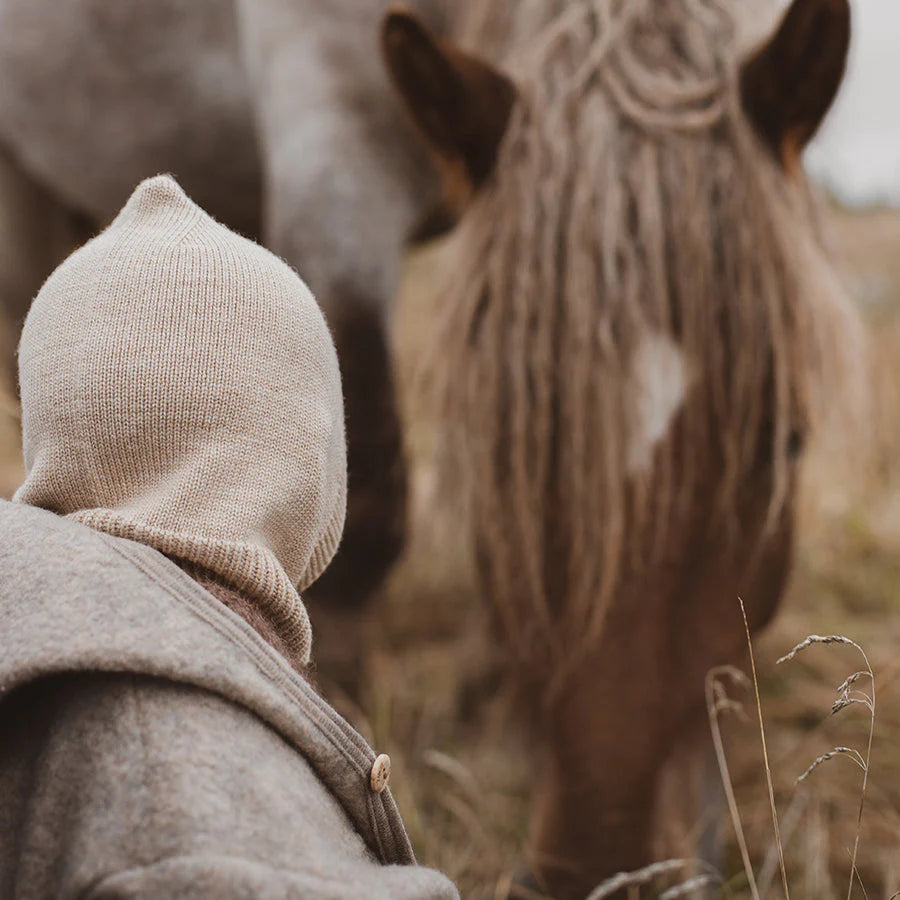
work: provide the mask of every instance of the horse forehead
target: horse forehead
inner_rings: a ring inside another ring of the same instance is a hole
[[[672,337],[664,333],[650,331],[641,336],[634,351],[628,371],[625,402],[629,423],[626,449],[628,471],[633,474],[645,472],[651,467],[653,450],[666,436],[673,421],[684,403],[691,386],[692,376],[690,365],[684,354]]]

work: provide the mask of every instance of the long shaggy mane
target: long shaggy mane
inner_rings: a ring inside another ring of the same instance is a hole
[[[765,484],[765,518],[773,524],[792,500],[796,454],[817,417],[816,386],[855,364],[852,315],[819,242],[815,208],[802,178],[787,176],[758,139],[742,111],[737,85],[741,34],[734,0],[582,0],[554,3],[527,1],[487,5],[501,12],[481,20],[487,46],[515,20],[516,45],[506,62],[521,91],[491,182],[484,187],[449,242],[449,271],[428,381],[437,394],[453,491],[466,498],[485,591],[514,654],[524,662],[558,662],[595,642],[622,586],[653,571],[677,573],[678,556],[698,529],[725,531],[746,541],[741,505],[748,484]]]

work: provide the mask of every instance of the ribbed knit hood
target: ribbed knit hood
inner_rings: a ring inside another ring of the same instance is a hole
[[[294,272],[270,252],[227,230],[189,200],[172,178],[161,176],[143,182],[110,227],[67,259],[42,286],[26,321],[19,350],[26,480],[13,499],[68,516],[96,529],[144,543],[168,555],[207,569],[257,604],[301,661],[309,660],[310,624],[298,593],[319,576],[336,551],[345,519],[346,461],[340,375],[334,345],[315,299]]]

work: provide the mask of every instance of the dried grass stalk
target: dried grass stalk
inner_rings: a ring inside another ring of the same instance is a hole
[[[838,756],[842,755],[847,756],[860,767],[861,770],[865,771],[865,763],[860,753],[856,750],[852,748],[844,746],[838,746],[832,750],[816,758],[806,771],[796,779],[795,784],[798,784],[803,781],[816,769],[824,763]]]
[[[602,900],[613,895],[622,889],[651,884],[662,878],[684,870],[691,867],[705,867],[708,871],[688,880],[693,881],[695,877],[700,877],[722,882],[720,876],[712,871],[707,863],[701,860],[693,859],[673,859],[652,864],[636,871],[619,873],[598,885],[588,896],[585,900]],[[683,896],[674,893],[670,896]]]
[[[659,900],[674,900],[694,894],[712,885],[721,883],[721,878],[710,874],[701,874],[688,879],[679,885],[676,885],[662,892],[659,896]]]
[[[784,892],[786,900],[790,897],[785,864],[783,846],[781,838],[775,801],[773,783],[767,748],[758,679],[755,666],[755,661],[749,627],[743,600],[739,599],[744,625],[751,666],[752,678],[757,705],[758,717],[772,818]]]
[[[744,869],[753,900],[759,900],[759,892],[750,860],[745,836],[735,796],[720,729],[719,716],[721,709],[720,693],[725,690],[719,679],[724,677],[741,686],[749,686],[750,682],[744,673],[732,666],[724,666],[711,669],[706,675],[706,702],[714,748],[721,779]]]

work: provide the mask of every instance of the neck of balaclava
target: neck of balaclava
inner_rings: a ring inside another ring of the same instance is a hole
[[[273,648],[288,661],[292,668],[308,681],[310,680],[310,667],[301,654],[291,648],[292,642],[271,619],[267,617],[256,602],[239,591],[225,583],[216,573],[188,561],[170,557],[183,571],[205,590],[245,621]]]

